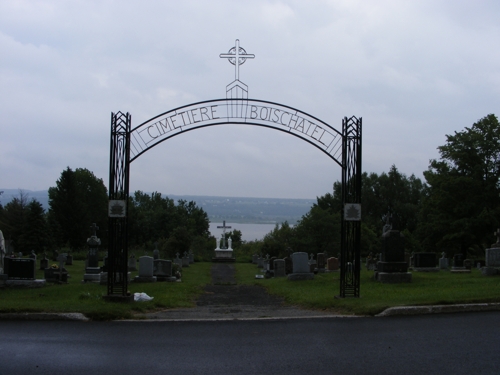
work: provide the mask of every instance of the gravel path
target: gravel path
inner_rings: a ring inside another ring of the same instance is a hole
[[[235,269],[233,264],[227,263],[214,263],[211,270],[212,278],[212,284],[206,285],[203,293],[197,301],[195,308],[172,309],[146,314],[138,314],[137,317],[143,317],[147,319],[162,320],[205,320],[283,318],[316,317],[334,316],[326,312],[301,309],[294,306],[285,306],[283,299],[269,295],[263,287],[252,285],[237,285],[235,277]]]

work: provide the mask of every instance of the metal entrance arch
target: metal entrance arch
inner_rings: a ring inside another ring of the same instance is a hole
[[[273,102],[241,98],[234,99],[218,99],[195,103],[164,112],[132,129],[130,114],[120,112],[112,113],[111,120],[109,203],[108,299],[128,298],[127,261],[128,256],[127,205],[129,194],[130,163],[150,149],[166,140],[183,133],[205,127],[225,124],[262,126],[285,132],[300,138],[324,152],[342,168],[342,197],[341,270],[340,297],[359,297],[360,273],[361,169],[361,141],[362,119],[354,117],[343,118],[341,132],[317,118],[297,109]]]

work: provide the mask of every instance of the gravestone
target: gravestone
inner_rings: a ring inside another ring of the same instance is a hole
[[[500,274],[500,228],[494,233],[497,237],[496,243],[492,244],[490,248],[485,250],[485,266],[481,268],[482,275],[490,276]]]
[[[463,263],[464,259],[463,254],[455,254],[453,257],[453,269],[463,269],[464,267]]]
[[[263,260],[263,270],[268,271],[269,269],[269,254],[266,254],[266,256]]]
[[[432,252],[420,252],[414,254],[414,264],[413,269],[414,271],[433,272],[439,271],[439,269],[436,265],[436,254]]]
[[[103,258],[103,266],[101,267],[101,271],[103,272],[107,272],[108,270],[108,265],[109,259],[108,254],[107,252]]]
[[[486,276],[491,276],[495,275],[500,274],[500,243],[497,247],[492,247],[485,250],[485,266],[481,268],[482,274]],[[492,245],[498,245],[494,244]]]
[[[73,256],[69,253],[68,252],[67,257],[65,264],[68,265],[73,265]]]
[[[287,275],[291,273],[293,273],[293,264],[292,260],[290,256],[288,256],[284,258],[285,264],[285,274]]]
[[[308,260],[310,272],[315,272],[315,271],[317,267],[317,263],[315,259],[314,258],[314,254],[312,253],[311,252],[309,262]]]
[[[31,259],[34,259],[35,260],[35,264],[36,262],[37,256],[34,250],[33,249],[28,257]]]
[[[408,264],[405,260],[404,243],[404,237],[399,230],[391,229],[392,227],[387,219],[384,232],[382,235],[382,251],[379,256],[379,260],[376,265],[377,269],[374,276],[376,280],[385,283],[404,283],[411,282],[412,278],[412,274],[408,272]],[[387,215],[388,218],[391,216]]]
[[[129,257],[128,262],[128,271],[137,271],[137,262],[135,256],[135,254],[133,254]]]
[[[500,267],[500,247],[498,248],[490,248],[485,250],[485,266],[488,267]]]
[[[96,232],[99,228],[94,222],[91,227],[92,234],[87,240],[88,251],[87,256],[87,260],[86,264],[85,273],[83,277],[83,282],[87,282],[100,283],[101,278],[100,274],[102,269],[99,266],[99,260],[98,255],[99,251],[99,247],[102,241],[97,237]]]
[[[471,273],[471,269],[469,269],[465,267],[466,263],[463,254],[455,254],[453,258],[453,266],[450,272],[455,274],[470,273]],[[467,266],[468,264],[470,262],[467,262]]]
[[[154,261],[153,257],[145,256],[143,256],[139,258],[139,275],[134,278],[135,283],[136,282],[156,282],[157,278],[153,275],[154,269]]]
[[[153,261],[153,274],[157,279],[157,281],[176,281],[176,277],[172,275],[172,261],[168,260],[158,259]]]
[[[160,252],[159,251],[157,247],[157,243],[155,243],[155,249],[153,251],[153,259],[155,260],[159,259]]]
[[[447,257],[446,259],[446,254],[443,250],[442,255],[442,256],[439,260],[439,268],[447,270],[449,266],[448,261]]]
[[[472,268],[472,260],[468,259],[465,259],[464,262],[464,268],[468,270],[471,270]]]
[[[274,260],[278,259],[276,258],[278,257],[271,257],[269,260],[269,270],[273,271],[274,269]]]
[[[192,250],[189,250],[189,262],[190,264],[194,264],[194,254]]]
[[[258,255],[257,254],[253,254],[252,257],[252,264],[257,264]]]
[[[44,270],[49,267],[48,262],[49,264],[49,260],[46,256],[46,255],[45,251],[42,255],[42,258],[40,260],[40,270]]]
[[[262,257],[263,256],[259,256],[257,260],[257,267],[261,269],[264,267],[263,261],[264,261]]]
[[[317,268],[319,273],[321,273],[325,272],[325,267],[326,261],[325,254],[323,253],[318,253],[317,256]]]
[[[63,254],[59,254],[57,261],[58,261],[58,265],[54,265],[44,270],[44,276],[47,282],[63,283],[67,283],[69,275],[67,271],[64,267],[64,263],[66,259],[66,253],[61,253]]]
[[[53,251],[52,261],[57,261],[57,260],[59,256],[59,252],[56,250]]]
[[[284,277],[286,276],[285,267],[285,260],[283,259],[276,259],[273,261],[274,277]]]
[[[4,268],[2,272],[0,272],[0,286],[5,286],[17,288],[17,287],[24,288],[36,288],[45,286],[46,280],[35,278],[36,266],[36,260],[31,258],[15,258],[11,256],[3,258],[3,264]]]
[[[187,252],[184,252],[184,255],[182,259],[182,266],[185,267],[189,267],[190,265],[189,256]]]
[[[338,272],[339,270],[339,261],[338,259],[334,257],[330,257],[327,261],[327,269],[332,272]]]
[[[297,252],[290,255],[293,263],[293,272],[287,276],[289,281],[290,280],[294,281],[299,280],[309,280],[314,278],[314,273],[310,273],[310,268],[308,254],[304,252]]]
[[[63,274],[65,269],[64,266],[67,259],[67,253],[63,253],[58,256],[57,260],[59,264],[59,280],[60,282],[64,282],[63,278]],[[66,276],[69,276],[67,274],[66,272]],[[66,283],[67,281],[67,277],[66,278]]]
[[[17,280],[35,280],[36,260],[29,258],[18,258],[4,257],[4,273],[8,275],[8,279]]]
[[[176,258],[174,260],[174,264],[177,264],[180,269],[182,268],[183,263],[182,259],[179,258],[179,253],[176,253]]]

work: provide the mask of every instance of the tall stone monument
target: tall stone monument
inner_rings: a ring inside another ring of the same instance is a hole
[[[84,282],[91,282],[100,283],[100,278],[101,269],[99,266],[99,260],[98,253],[101,240],[97,237],[96,232],[99,228],[94,222],[91,227],[92,235],[87,239],[88,251],[85,272],[83,279]]]
[[[404,237],[399,230],[392,229],[392,224],[390,224],[390,216],[387,214],[387,220],[385,225],[384,225],[382,237],[382,248],[381,259],[377,263],[377,271],[375,274],[375,279],[383,283],[396,283],[411,282],[412,274],[408,272],[408,264],[405,260],[404,243]]]
[[[481,271],[483,275],[488,276],[496,275],[500,273],[500,227],[494,234],[497,238],[496,243],[492,244],[490,248],[485,250],[485,267],[481,267]]]

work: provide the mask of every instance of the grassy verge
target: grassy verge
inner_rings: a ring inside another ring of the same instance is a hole
[[[327,310],[343,314],[374,315],[389,307],[397,306],[492,302],[500,302],[500,277],[484,277],[477,269],[473,269],[471,274],[453,274],[443,271],[436,273],[425,273],[413,272],[413,282],[408,284],[382,284],[371,280],[373,272],[361,271],[361,298],[334,299],[340,288],[340,273],[328,273],[315,275],[314,280],[304,281],[289,281],[285,278],[267,279],[254,279],[259,270],[255,265],[248,263],[235,263],[238,284],[262,285],[272,294],[283,296],[287,303],[313,309]],[[13,312],[80,312],[94,320],[103,320],[131,318],[135,312],[151,312],[156,310],[169,308],[192,307],[196,299],[202,292],[204,285],[211,283],[210,269],[211,263],[196,263],[188,268],[183,268],[182,283],[131,283],[129,287],[130,293],[143,292],[155,298],[151,301],[129,304],[105,302],[101,297],[107,293],[106,286],[91,284],[83,284],[84,261],[74,261],[74,265],[66,267],[71,275],[69,283],[64,285],[50,284],[43,288],[31,289],[0,289],[0,313]],[[37,278],[43,278],[43,271],[37,271]],[[132,278],[138,273],[133,271]]]
[[[389,307],[402,306],[491,302],[500,302],[500,279],[496,277],[484,277],[479,270],[473,269],[471,274],[455,274],[445,271],[434,273],[413,272],[412,283],[402,284],[383,284],[372,280],[373,271],[361,271],[360,298],[335,299],[340,290],[340,273],[334,273],[316,274],[314,280],[304,281],[290,281],[285,278],[267,279],[255,279],[255,275],[260,273],[258,269],[254,264],[237,264],[237,281],[241,284],[252,284],[264,286],[270,294],[283,296],[287,303],[313,309],[319,309],[346,314],[373,315],[381,312]]]
[[[81,312],[91,319],[96,320],[103,320],[131,318],[134,312],[145,312],[168,308],[192,307],[198,295],[202,293],[203,286],[211,282],[210,269],[211,263],[196,263],[190,267],[182,270],[182,282],[169,283],[165,282],[149,283],[129,283],[130,293],[143,292],[154,298],[153,301],[127,304],[105,302],[101,297],[107,293],[106,286],[86,283],[82,283],[84,271],[84,261],[73,261],[74,265],[66,266],[70,276],[68,284],[61,285],[48,283],[46,287],[33,289],[20,289],[6,288],[0,289],[0,313],[27,312]],[[43,271],[37,271],[36,278],[43,278]],[[132,272],[132,279],[138,272]]]

